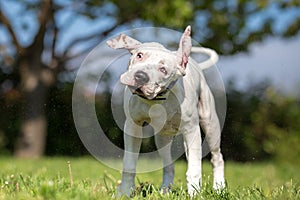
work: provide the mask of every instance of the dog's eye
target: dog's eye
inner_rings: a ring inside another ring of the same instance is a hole
[[[143,58],[143,53],[140,52],[139,54],[138,52],[136,57],[138,60],[142,60]]]
[[[168,72],[167,71],[165,67],[160,67],[159,70],[161,72],[166,75],[167,75]]]

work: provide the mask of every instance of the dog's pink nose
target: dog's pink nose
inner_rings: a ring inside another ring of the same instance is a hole
[[[138,71],[134,74],[134,78],[136,82],[138,85],[142,85],[148,83],[149,81],[149,76],[147,75],[148,74],[142,71]]]

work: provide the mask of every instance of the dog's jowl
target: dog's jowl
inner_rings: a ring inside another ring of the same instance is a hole
[[[179,133],[183,135],[185,151],[188,164],[186,175],[188,192],[192,197],[201,187],[201,164],[202,154],[200,125],[204,133],[211,152],[213,171],[213,188],[218,189],[224,187],[225,183],[224,178],[224,163],[220,148],[220,126],[218,117],[216,113],[214,98],[207,84],[204,76],[201,70],[201,66],[190,57],[191,47],[191,27],[188,26],[182,36],[177,51],[171,51],[167,49],[162,45],[158,43],[142,43],[124,34],[106,42],[110,47],[116,49],[124,48],[130,52],[131,56],[127,71],[120,78],[121,83],[127,86],[125,92],[132,93],[127,110],[125,110],[126,118],[124,130],[124,139],[125,151],[123,161],[123,165],[122,182],[119,188],[119,194],[124,194],[130,196],[131,191],[135,185],[134,181],[135,177],[136,165],[142,140],[142,126],[145,122],[150,124],[154,129],[155,133],[155,141],[159,154],[162,158],[164,163],[162,186],[162,190],[168,192],[173,184],[174,176],[174,166],[172,162],[171,151],[171,143],[174,136]]]

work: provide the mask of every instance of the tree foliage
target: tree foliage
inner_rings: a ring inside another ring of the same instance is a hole
[[[300,160],[298,156],[300,152],[299,144],[300,140],[299,128],[300,112],[300,102],[297,98],[280,95],[268,82],[263,82],[256,85],[252,85],[243,92],[236,89],[232,83],[228,85],[227,93],[228,97],[227,101],[228,105],[227,115],[224,129],[222,134],[223,150],[225,153],[225,158],[242,161],[260,160],[264,160],[272,158],[282,162],[287,162],[295,164],[300,164]]]
[[[155,1],[147,0],[143,1],[135,0],[130,3],[120,0],[111,1],[116,5],[116,14],[120,16],[123,13],[128,13],[129,19],[138,18],[156,26],[161,26],[181,30],[188,24],[191,24],[193,28],[193,38],[200,42],[202,46],[207,46],[216,49],[218,53],[228,55],[243,51],[247,51],[249,44],[260,41],[266,37],[271,35],[276,36],[288,37],[296,35],[299,31],[300,23],[300,17],[298,13],[300,12],[300,2],[295,0],[287,1],[279,1],[257,0],[248,1],[240,0],[231,0],[221,1],[217,0],[211,1],[192,0],[188,1],[176,0],[153,0]],[[285,21],[285,18],[291,19]]]

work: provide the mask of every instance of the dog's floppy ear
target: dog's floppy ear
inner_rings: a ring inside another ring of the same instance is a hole
[[[113,39],[107,41],[106,44],[110,47],[114,49],[119,49],[124,48],[130,51],[130,52],[134,49],[135,49],[141,45],[142,43],[124,34],[120,34],[119,36]]]
[[[190,34],[191,34],[191,25],[187,26],[181,38],[179,45],[179,47],[176,54],[178,63],[182,68],[184,71],[188,62],[188,58],[191,51],[191,47],[192,47]]]

